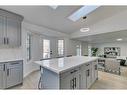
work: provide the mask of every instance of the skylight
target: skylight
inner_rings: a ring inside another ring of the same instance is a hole
[[[101,6],[93,6],[87,5],[82,7],[67,18],[69,18],[69,19],[75,22],[76,21],[80,19],[81,17],[86,16],[90,13],[97,9],[97,8]]]

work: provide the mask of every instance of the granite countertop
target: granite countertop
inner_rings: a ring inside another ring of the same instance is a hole
[[[79,56],[73,56],[71,57],[57,58],[47,60],[39,61],[35,61],[35,63],[43,67],[44,68],[48,69],[58,74],[59,74],[69,69],[71,69],[86,63],[94,61],[98,59],[98,57],[93,57]]]

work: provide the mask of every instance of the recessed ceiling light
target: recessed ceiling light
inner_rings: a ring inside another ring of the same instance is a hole
[[[78,10],[68,17],[68,19],[69,19],[75,22],[76,21],[80,19],[82,17],[86,16],[90,13],[97,9],[97,8],[101,6],[94,6],[86,5],[82,7]]]
[[[86,32],[90,30],[90,28],[81,28],[80,31],[82,32]]]
[[[119,41],[122,41],[124,39],[120,38],[115,40]]]
[[[51,5],[49,6],[53,9],[55,9],[59,6],[55,5]]]

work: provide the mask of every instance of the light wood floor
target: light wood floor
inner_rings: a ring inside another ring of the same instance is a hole
[[[122,74],[121,72],[121,76],[113,74],[100,71],[98,73],[98,77],[99,79],[94,83],[90,89],[127,89],[127,67],[122,67],[121,70]],[[23,85],[21,85],[11,88],[12,89],[35,89],[36,91],[38,83],[40,74],[39,71],[37,71],[32,73],[24,79],[24,81]]]

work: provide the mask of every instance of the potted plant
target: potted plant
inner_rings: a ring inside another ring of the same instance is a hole
[[[98,48],[93,47],[92,49],[91,47],[91,50],[92,56],[96,56],[97,54]]]

